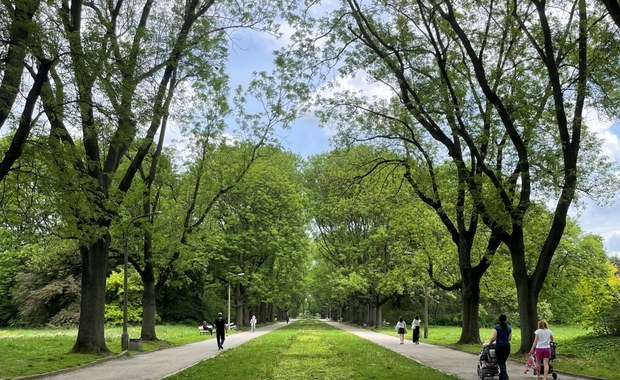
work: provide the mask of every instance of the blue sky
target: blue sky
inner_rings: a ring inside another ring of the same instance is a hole
[[[263,34],[245,31],[232,34],[237,46],[232,50],[228,67],[233,86],[247,84],[252,78],[252,72],[264,70],[268,72],[272,70],[272,51],[282,46],[284,42]],[[572,208],[571,216],[577,219],[584,230],[602,236],[607,250],[610,255],[620,255],[620,217],[620,195],[618,195],[611,206],[603,207],[597,206],[592,202],[586,200],[584,209]],[[334,132],[319,127],[316,119],[309,114],[297,120],[292,129],[277,132],[285,148],[306,157],[329,150],[329,140]],[[603,147],[604,151],[611,159],[620,164],[620,122],[602,121],[593,113],[588,116],[588,124],[599,136],[604,142]]]

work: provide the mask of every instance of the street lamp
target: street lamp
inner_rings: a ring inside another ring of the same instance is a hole
[[[231,289],[230,278],[228,281],[228,311],[227,322],[230,326],[231,323],[230,318],[231,298]],[[238,273],[234,276],[243,276],[244,274],[244,272],[239,272],[241,273]]]
[[[428,339],[428,289],[425,281],[423,286],[424,298],[424,339]],[[404,251],[404,254],[408,256],[414,256],[416,255],[412,252],[408,251]]]
[[[129,227],[137,220],[143,218],[149,217],[154,215],[161,214],[161,211],[156,211],[136,216],[130,220],[126,225],[123,231],[124,243],[124,274],[123,297],[123,330],[121,338],[121,347],[122,351],[126,351],[128,348],[129,342],[127,326],[128,324],[128,255],[128,240],[127,236]]]

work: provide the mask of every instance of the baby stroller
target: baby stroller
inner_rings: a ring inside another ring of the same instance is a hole
[[[495,344],[491,345],[484,345],[483,348],[479,354],[478,359],[477,371],[478,377],[482,380],[486,377],[490,377],[492,378],[499,375],[499,367],[497,361],[495,349]]]
[[[535,355],[532,355],[528,361],[526,365],[526,369],[523,373],[527,374],[529,366],[533,368],[533,377],[536,378],[538,373],[544,373],[544,363],[536,363]],[[556,352],[557,342],[550,342],[551,350],[551,356],[549,360],[549,367],[548,374],[552,376],[553,379],[557,379],[557,374],[554,370],[553,363],[556,356]],[[529,362],[533,361],[533,363]]]

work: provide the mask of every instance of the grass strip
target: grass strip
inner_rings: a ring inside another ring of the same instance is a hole
[[[200,363],[167,379],[177,380],[184,379],[203,379],[217,374],[218,379],[278,379],[297,380],[319,379],[326,380],[355,379],[374,379],[387,380],[411,378],[434,380],[439,379],[457,379],[438,371],[421,365],[414,361],[347,332],[327,325],[317,320],[301,320],[255,339],[243,345],[223,352],[215,358]]]

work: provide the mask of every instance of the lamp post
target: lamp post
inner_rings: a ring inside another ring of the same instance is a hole
[[[121,339],[121,347],[122,351],[126,351],[128,348],[129,342],[127,326],[128,324],[128,255],[128,240],[127,236],[129,227],[137,220],[143,218],[149,217],[154,215],[161,214],[161,210],[149,213],[139,215],[130,220],[126,225],[123,232],[124,240],[124,274],[123,297],[123,329]]]
[[[428,289],[426,283],[423,285],[424,301],[424,339],[428,339]],[[408,251],[404,251],[404,254],[408,256],[414,256],[416,255],[412,252]]]
[[[231,298],[231,289],[230,278],[228,281],[228,311],[227,322],[230,326],[231,323],[230,318]],[[239,272],[241,273],[238,273],[234,276],[243,276],[244,274],[244,272]]]

